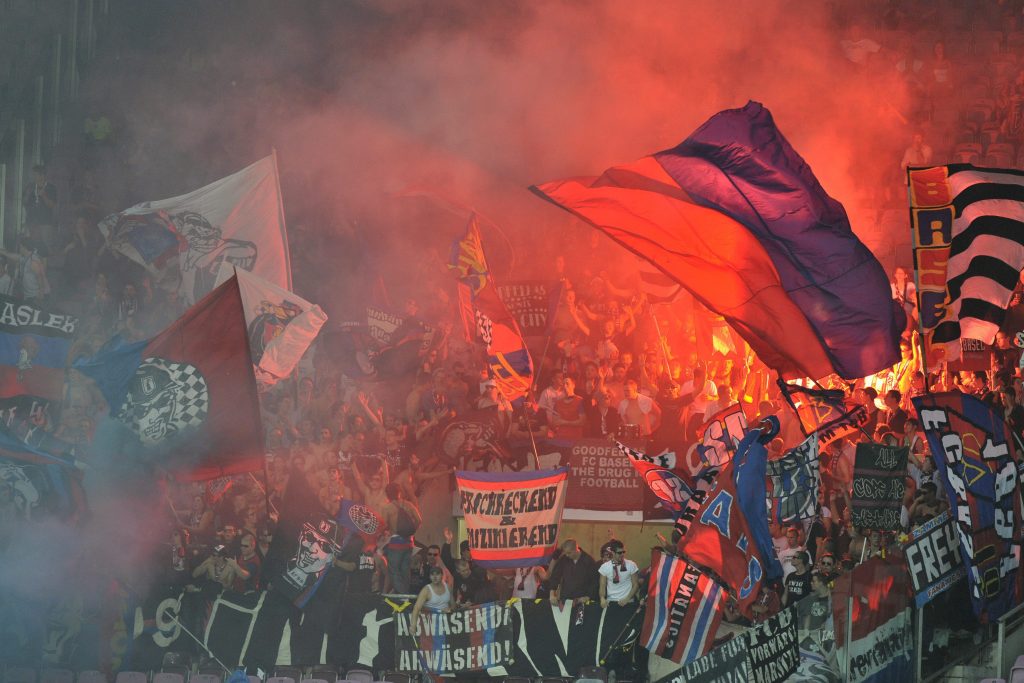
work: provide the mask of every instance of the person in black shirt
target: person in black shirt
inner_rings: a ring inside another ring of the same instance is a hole
[[[561,609],[564,602],[570,600],[577,604],[582,604],[589,600],[594,601],[598,600],[599,586],[598,565],[592,557],[580,548],[576,540],[568,538],[562,545],[563,556],[554,567],[550,581],[551,588],[550,601]]]
[[[805,551],[800,551],[791,559],[795,569],[785,578],[785,588],[782,601],[784,606],[788,607],[810,593],[811,588],[810,583],[811,575],[809,571],[809,554]]]
[[[376,563],[372,544],[368,546],[362,536],[357,533],[351,533],[334,560],[334,566],[343,571],[346,580],[344,587],[345,593],[372,593],[373,578],[376,568]]]

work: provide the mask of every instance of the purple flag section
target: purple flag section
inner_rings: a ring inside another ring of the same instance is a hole
[[[677,147],[655,154],[655,158],[695,203],[724,213],[745,226],[763,246],[777,270],[785,291],[806,317],[814,331],[818,334],[837,373],[848,380],[863,377],[900,361],[899,337],[905,326],[905,314],[892,300],[888,279],[880,263],[852,231],[844,207],[825,192],[807,164],[779,132],[769,111],[761,103],[749,102],[744,108],[719,112]]]

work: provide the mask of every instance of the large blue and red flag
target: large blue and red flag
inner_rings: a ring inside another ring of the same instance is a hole
[[[739,609],[749,615],[763,580],[771,581],[782,576],[782,569],[773,548],[765,503],[766,495],[767,451],[763,442],[778,432],[778,421],[770,416],[774,432],[767,436],[758,430],[751,430],[742,439],[733,458],[723,468],[716,479],[715,484],[696,513],[685,535],[677,543],[681,555],[718,578],[736,595]]]
[[[113,422],[119,425],[124,453],[133,448],[182,480],[202,480],[262,469],[265,456],[256,385],[250,355],[244,314],[237,278],[233,277],[187,310],[183,316],[151,340],[127,344],[115,339],[91,359],[77,361],[73,366],[94,380],[107,400]]]
[[[913,401],[952,509],[963,562],[967,569],[973,609],[981,622],[995,620],[1020,603],[1024,593],[1024,571],[1020,568],[1022,533],[1020,483],[1013,438],[1001,414],[976,397],[957,392],[916,396]]]
[[[743,108],[719,112],[677,147],[605,171],[601,176],[548,182],[531,189],[592,225],[678,281],[708,308],[724,317],[765,363],[785,377],[822,377],[834,372],[847,379],[862,377],[899,361],[898,339],[905,325],[905,313],[892,302],[888,280],[879,262],[852,232],[844,208],[824,191],[806,163],[778,131],[768,110],[752,101]]]

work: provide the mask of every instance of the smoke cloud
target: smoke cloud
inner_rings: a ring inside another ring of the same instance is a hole
[[[404,296],[428,297],[443,273],[445,254],[472,209],[479,211],[491,264],[498,276],[541,277],[558,253],[592,238],[589,229],[528,193],[527,185],[561,177],[597,174],[606,168],[676,144],[713,113],[758,99],[771,109],[781,130],[812,167],[827,190],[847,206],[855,229],[870,246],[882,243],[872,211],[860,208],[896,177],[907,96],[885,66],[867,71],[844,58],[839,42],[844,34],[827,3],[762,0],[724,2],[534,2],[454,0],[427,3],[399,0],[281,2],[251,1],[208,3],[118,3],[100,40],[99,58],[83,81],[82,114],[101,111],[114,119],[117,151],[96,165],[112,210],[189,191],[278,149],[299,293],[323,306],[335,322],[356,316],[380,281],[396,306]],[[57,595],[77,569],[59,558],[116,557],[116,570],[130,576],[148,553],[127,551],[123,539],[156,539],[154,519],[167,517],[157,495],[142,509],[107,498],[95,502],[97,515],[84,532],[53,532],[63,552],[48,566],[49,553],[18,537],[12,547],[25,550],[0,571],[0,593],[15,585],[27,596]]]

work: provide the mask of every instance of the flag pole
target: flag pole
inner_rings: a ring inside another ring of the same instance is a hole
[[[274,176],[277,193],[279,217],[282,229],[282,235],[285,237],[284,242],[284,252],[285,266],[287,277],[287,285],[286,289],[292,290],[292,278],[290,258],[290,250],[287,237],[287,229],[283,204],[283,195],[281,189],[277,150],[272,146],[272,153]]]
[[[920,275],[918,265],[916,243],[917,245],[917,237],[914,227],[912,194],[910,176],[912,170],[909,166],[906,170],[907,188],[907,197],[909,217],[909,224],[911,235],[911,248],[913,259],[913,265],[915,289],[915,307],[918,313],[919,346],[921,365],[924,376],[924,388],[926,393],[931,393],[928,379],[929,371],[926,352],[926,333],[923,326],[923,321],[921,313],[921,296]]]
[[[544,368],[546,357],[550,344],[550,342],[554,334],[552,327],[554,323],[554,319],[549,322],[549,330],[545,342],[539,366],[531,384],[531,393],[536,393],[537,386]],[[558,296],[554,310],[554,315],[557,316],[561,303],[564,292],[566,288],[564,282],[559,282],[559,289]]]
[[[666,372],[671,378],[671,371],[669,354],[665,339],[661,332],[659,323],[654,310],[654,304],[650,303],[648,304],[650,314],[654,323],[655,329],[659,339],[659,348],[661,349],[665,365]]]

